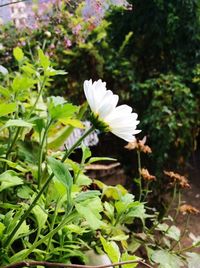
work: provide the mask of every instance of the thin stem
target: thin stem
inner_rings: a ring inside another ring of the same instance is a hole
[[[180,205],[181,203],[181,192],[179,189],[178,194],[178,202],[176,212],[173,220],[174,220],[175,223],[177,218],[178,217]]]
[[[163,219],[168,213],[171,208],[173,203],[176,196],[176,185],[175,183],[173,194],[173,196],[169,204],[161,218],[156,224],[152,226],[148,232],[149,234],[153,232],[155,229],[160,223]]]
[[[24,221],[29,215],[33,208],[36,204],[39,199],[49,184],[54,176],[54,173],[52,172],[42,187],[33,201],[30,205],[26,212],[25,212],[21,218],[18,223],[8,237],[4,244],[4,248],[6,248],[11,245],[10,244],[12,240],[12,239]],[[61,161],[62,162],[64,162],[74,150],[75,148],[79,146],[86,136],[87,136],[96,128],[93,126],[88,130],[87,130],[79,140],[67,151],[66,152]]]
[[[54,212],[52,221],[50,227],[50,232],[53,230],[57,214],[58,208],[58,201],[56,204],[55,211]],[[53,235],[52,234],[49,238],[47,245],[47,249],[46,251],[48,254],[49,250],[51,241]]]
[[[40,88],[40,85],[38,85],[39,87],[39,92],[35,102],[31,109],[31,110],[26,119],[29,119],[36,106],[39,99],[43,90],[46,80],[46,77],[44,77],[44,79]],[[6,159],[8,159],[8,157],[11,151],[17,140],[22,128],[20,127],[18,127],[15,135],[12,142],[7,151],[6,155]]]
[[[40,190],[41,186],[41,179],[42,163],[43,153],[45,142],[50,125],[51,127],[52,121],[51,119],[50,121],[47,125],[44,133],[43,136],[40,146],[40,149],[38,163],[38,187]]]
[[[41,87],[39,82],[38,84],[38,88],[39,88],[37,97],[34,104],[33,105],[28,115],[27,119],[29,119],[32,114],[32,113],[35,109],[39,99],[43,91],[45,84],[45,83],[47,79],[47,78],[45,75],[41,85]]]
[[[128,260],[130,261],[126,261],[114,263],[103,265],[98,265],[94,266],[88,265],[72,264],[58,263],[49,262],[41,261],[23,261],[5,266],[4,268],[14,268],[27,266],[26,267],[36,266],[55,267],[74,268],[106,268],[110,267],[121,266],[129,264],[138,263],[143,265],[149,268],[154,268],[142,260]]]
[[[48,239],[50,239],[54,235],[68,223],[72,221],[73,219],[77,217],[77,212],[73,211],[70,215],[69,213],[57,227],[56,225],[56,228],[51,231],[45,236],[31,246],[28,251],[21,256],[21,258],[25,258],[32,252],[33,252],[34,249],[43,243]]]
[[[138,200],[141,201],[142,194],[142,190],[141,175],[141,157],[140,152],[141,151],[137,150],[137,154],[138,166],[139,179],[138,183],[139,185],[139,196]]]
[[[180,242],[185,235],[186,233],[190,218],[190,215],[188,214],[187,220],[185,224],[184,229],[181,235],[180,236],[179,240],[177,241],[176,242],[173,246],[172,245],[171,251],[175,248],[178,243],[180,243]]]

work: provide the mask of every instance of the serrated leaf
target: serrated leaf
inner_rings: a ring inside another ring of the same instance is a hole
[[[8,115],[6,114],[14,113],[12,112],[16,111],[17,107],[17,104],[15,103],[1,103],[0,106],[0,117],[3,116]]]
[[[24,54],[21,48],[17,47],[15,49],[14,47],[13,54],[14,56],[17,61],[19,62],[24,58]]]
[[[52,119],[66,120],[66,119],[71,117],[75,114],[74,113],[78,111],[78,106],[75,106],[70,103],[66,103],[66,101],[61,97],[50,97],[48,100],[48,107],[49,113]]]
[[[119,262],[120,258],[120,252],[119,248],[115,242],[113,241],[110,242],[106,241],[101,235],[100,239],[104,250],[107,254],[110,259],[113,263],[118,262]]]
[[[19,177],[17,173],[11,170],[7,170],[9,171],[6,171],[0,175],[0,184],[1,182],[0,188],[0,192],[4,190],[5,189],[15,186],[23,184],[23,180]]]
[[[103,224],[102,220],[101,222],[101,217],[100,213],[101,213],[103,209],[101,201],[99,197],[95,197],[95,198],[87,200],[84,201],[80,203],[76,203],[75,206],[79,214],[83,216],[87,221],[91,228],[95,230],[100,228]]]

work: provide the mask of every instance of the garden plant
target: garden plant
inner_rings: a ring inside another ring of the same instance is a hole
[[[55,68],[49,57],[39,48],[32,59],[28,58],[20,48],[16,47],[13,52],[16,70],[11,72],[2,67],[0,93],[0,261],[1,267],[54,266],[59,267],[84,267],[84,265],[94,265],[91,267],[106,267],[121,266],[127,268],[142,265],[146,267],[182,267],[186,265],[191,268],[199,262],[200,256],[191,250],[200,247],[200,238],[190,234],[191,245],[184,247],[181,242],[183,238],[187,233],[187,225],[191,214],[198,214],[198,210],[181,202],[181,192],[191,186],[185,177],[167,169],[162,175],[162,179],[168,189],[170,199],[167,199],[164,213],[160,213],[157,208],[151,206],[151,196],[155,193],[157,178],[149,173],[143,166],[141,159],[141,154],[151,154],[151,148],[146,145],[144,140],[138,140],[134,137],[139,131],[137,116],[128,105],[117,105],[119,97],[106,87],[106,83],[99,80],[95,82],[87,80],[80,86],[84,92],[87,101],[78,106],[74,105],[63,97],[49,95],[53,80],[62,80],[67,74],[63,71]],[[139,193],[136,197],[121,185],[109,186],[97,179],[91,179],[86,172],[86,167],[98,161],[116,161],[111,158],[92,156],[89,148],[84,145],[84,139],[95,129],[105,132],[111,132],[118,137],[128,142],[127,150],[136,150],[138,157],[138,176],[132,180],[138,185]],[[69,148],[61,146],[74,130],[75,127],[85,129],[84,134]],[[176,225],[176,221],[180,213],[185,213],[188,219],[184,230],[180,230]],[[72,157],[78,150],[82,152],[81,162],[74,161]],[[83,122],[86,118],[91,121],[91,128],[86,130]],[[177,209],[172,203],[178,200]]]

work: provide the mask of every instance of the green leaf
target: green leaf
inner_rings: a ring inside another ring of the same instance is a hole
[[[196,268],[200,267],[199,265],[200,263],[200,254],[192,252],[187,252],[186,255],[188,256],[187,259],[188,264],[188,268]]]
[[[29,227],[26,223],[26,222],[25,220],[16,232],[11,241],[13,242],[14,241],[20,237],[22,235],[24,235],[28,234],[30,230],[29,231]]]
[[[47,212],[42,208],[38,205],[37,205],[33,208],[32,212],[34,215],[37,221],[38,225],[38,226],[40,230],[45,227],[45,226],[48,216]]]
[[[62,70],[56,70],[50,67],[49,66],[45,73],[48,77],[49,76],[64,75],[68,73]]]
[[[0,94],[6,98],[9,99],[11,95],[9,89],[4,87],[0,85]]]
[[[91,179],[87,176],[83,174],[79,174],[77,180],[76,181],[76,185],[81,186],[88,186],[92,183],[92,179]]]
[[[81,163],[85,163],[86,160],[91,156],[91,152],[90,148],[86,146],[82,143],[81,147],[82,151],[82,158]]]
[[[59,121],[65,125],[69,125],[75,127],[75,128],[79,128],[83,129],[84,127],[83,123],[79,120],[70,118],[60,118]]]
[[[168,250],[154,250],[151,256],[152,261],[158,264],[160,264],[159,267],[162,268],[179,268],[183,266],[184,264],[180,257],[167,251]]]
[[[5,225],[4,224],[0,222],[0,238],[2,236],[5,229]]]
[[[22,61],[24,57],[24,54],[22,50],[18,47],[16,47],[15,49],[14,47],[13,54],[15,58],[18,62]]]
[[[0,106],[0,117],[3,116],[8,115],[6,114],[14,113],[12,112],[16,111],[17,107],[17,104],[15,103],[1,103]]]
[[[8,188],[19,185],[23,184],[23,180],[19,177],[17,173],[11,170],[7,170],[9,171],[6,171],[0,175],[0,181],[1,183],[0,188],[0,192],[7,188]]]
[[[73,179],[66,165],[60,161],[52,157],[48,157],[48,163],[52,170],[56,178],[65,186],[67,191],[68,205],[69,207],[71,204],[71,190],[73,182]]]
[[[141,259],[139,258],[138,257],[134,255],[130,255],[126,252],[122,254],[121,259],[122,263],[124,261],[129,261],[131,260],[136,261]],[[137,267],[138,263],[130,263],[132,264],[127,264],[123,265],[123,268],[133,268]]]
[[[173,225],[173,226],[170,227],[166,234],[167,236],[175,240],[175,241],[179,241],[181,233],[179,228]]]
[[[107,254],[110,259],[113,263],[118,262],[119,262],[120,258],[120,252],[119,248],[115,242],[113,241],[110,242],[106,241],[101,235],[100,239],[104,250]]]
[[[23,186],[22,187],[18,189],[17,194],[18,197],[22,199],[27,199],[31,198],[34,193],[34,191],[29,187],[25,185]]]
[[[79,107],[77,106],[75,106],[70,103],[66,103],[65,99],[61,97],[53,97],[53,96],[48,99],[48,107],[49,113],[52,119],[56,119],[63,120],[63,122],[68,118],[72,117],[74,114],[74,113],[78,111]]]
[[[96,190],[91,190],[93,191],[87,190],[89,191],[79,193],[76,197],[75,200],[78,204],[79,203],[82,202],[86,200],[89,201],[87,200],[92,199],[96,197],[101,195],[101,193],[100,192]]]
[[[0,130],[10,127],[21,127],[32,128],[33,126],[33,124],[25,121],[21,119],[11,119],[10,121],[9,119],[3,127],[2,126]]]
[[[89,164],[99,161],[114,161],[118,160],[113,158],[107,157],[91,157],[87,163],[88,164]]]
[[[75,205],[78,212],[81,215],[86,219],[91,228],[95,230],[100,228],[103,224],[102,220],[101,222],[101,217],[100,213],[101,213],[103,209],[101,201],[99,197],[95,197],[95,198],[87,200],[84,201],[80,203],[76,203]]]
[[[45,70],[50,66],[50,62],[48,56],[45,55],[41,49],[39,49],[38,52],[39,62],[44,69]]]
[[[22,100],[25,100],[28,96],[27,97],[28,91],[28,90],[32,88],[36,83],[37,81],[28,77],[24,75],[16,75],[14,79],[11,86],[15,93],[16,92],[18,94],[17,96],[19,99],[19,95],[20,96]]]
[[[20,162],[16,162],[16,163],[3,158],[0,158],[0,162],[5,162],[9,165],[8,166],[19,171],[23,172],[24,173],[28,172],[28,170],[22,167],[19,163]]]

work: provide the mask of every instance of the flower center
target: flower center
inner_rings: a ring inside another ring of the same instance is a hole
[[[110,128],[108,124],[106,123],[101,119],[100,119],[98,114],[92,113],[91,114],[90,119],[92,123],[95,127],[97,129],[103,132],[109,132],[110,130]]]

